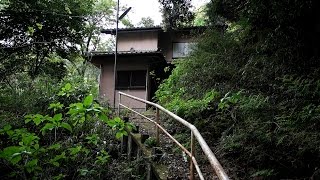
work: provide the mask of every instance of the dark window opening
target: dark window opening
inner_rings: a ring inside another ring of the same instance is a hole
[[[117,78],[116,89],[144,89],[146,86],[146,71],[144,70],[139,70],[135,71],[117,71]]]

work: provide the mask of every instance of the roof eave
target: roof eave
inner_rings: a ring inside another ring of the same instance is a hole
[[[162,28],[160,27],[143,27],[141,28],[123,28],[118,29],[118,33],[135,32],[147,32],[162,31]],[[116,29],[104,29],[100,31],[102,32],[101,33],[109,34],[114,35],[116,34]]]

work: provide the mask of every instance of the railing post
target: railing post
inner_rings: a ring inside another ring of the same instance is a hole
[[[195,177],[194,176],[195,167],[192,159],[194,157],[195,153],[195,140],[193,132],[191,130],[191,142],[190,147],[191,145],[191,152],[190,150],[191,155],[190,160],[190,180],[194,180]]]
[[[157,145],[160,145],[160,141],[159,137],[160,131],[157,125],[156,126],[156,139]],[[160,124],[159,110],[160,109],[156,108],[156,123]]]
[[[120,109],[121,97],[121,93],[119,92],[118,91],[119,95],[118,104],[117,114],[120,118]]]

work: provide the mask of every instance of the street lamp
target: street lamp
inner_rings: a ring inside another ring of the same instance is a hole
[[[119,0],[117,1],[117,5],[116,22],[116,32],[115,37],[116,35],[115,44],[115,53],[114,70],[114,93],[113,104],[115,109],[116,105],[116,84],[117,76],[116,78],[117,74],[117,56],[118,46],[117,48],[118,44],[118,28],[119,20],[123,19],[126,14],[131,10],[131,7],[129,7],[119,18]]]

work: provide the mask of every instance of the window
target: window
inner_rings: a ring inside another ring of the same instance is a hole
[[[190,53],[195,44],[196,43],[173,43],[173,58],[179,58],[188,56]]]
[[[138,70],[136,71],[117,71],[117,79],[116,88],[119,89],[144,89],[146,86],[146,71],[144,70]]]

